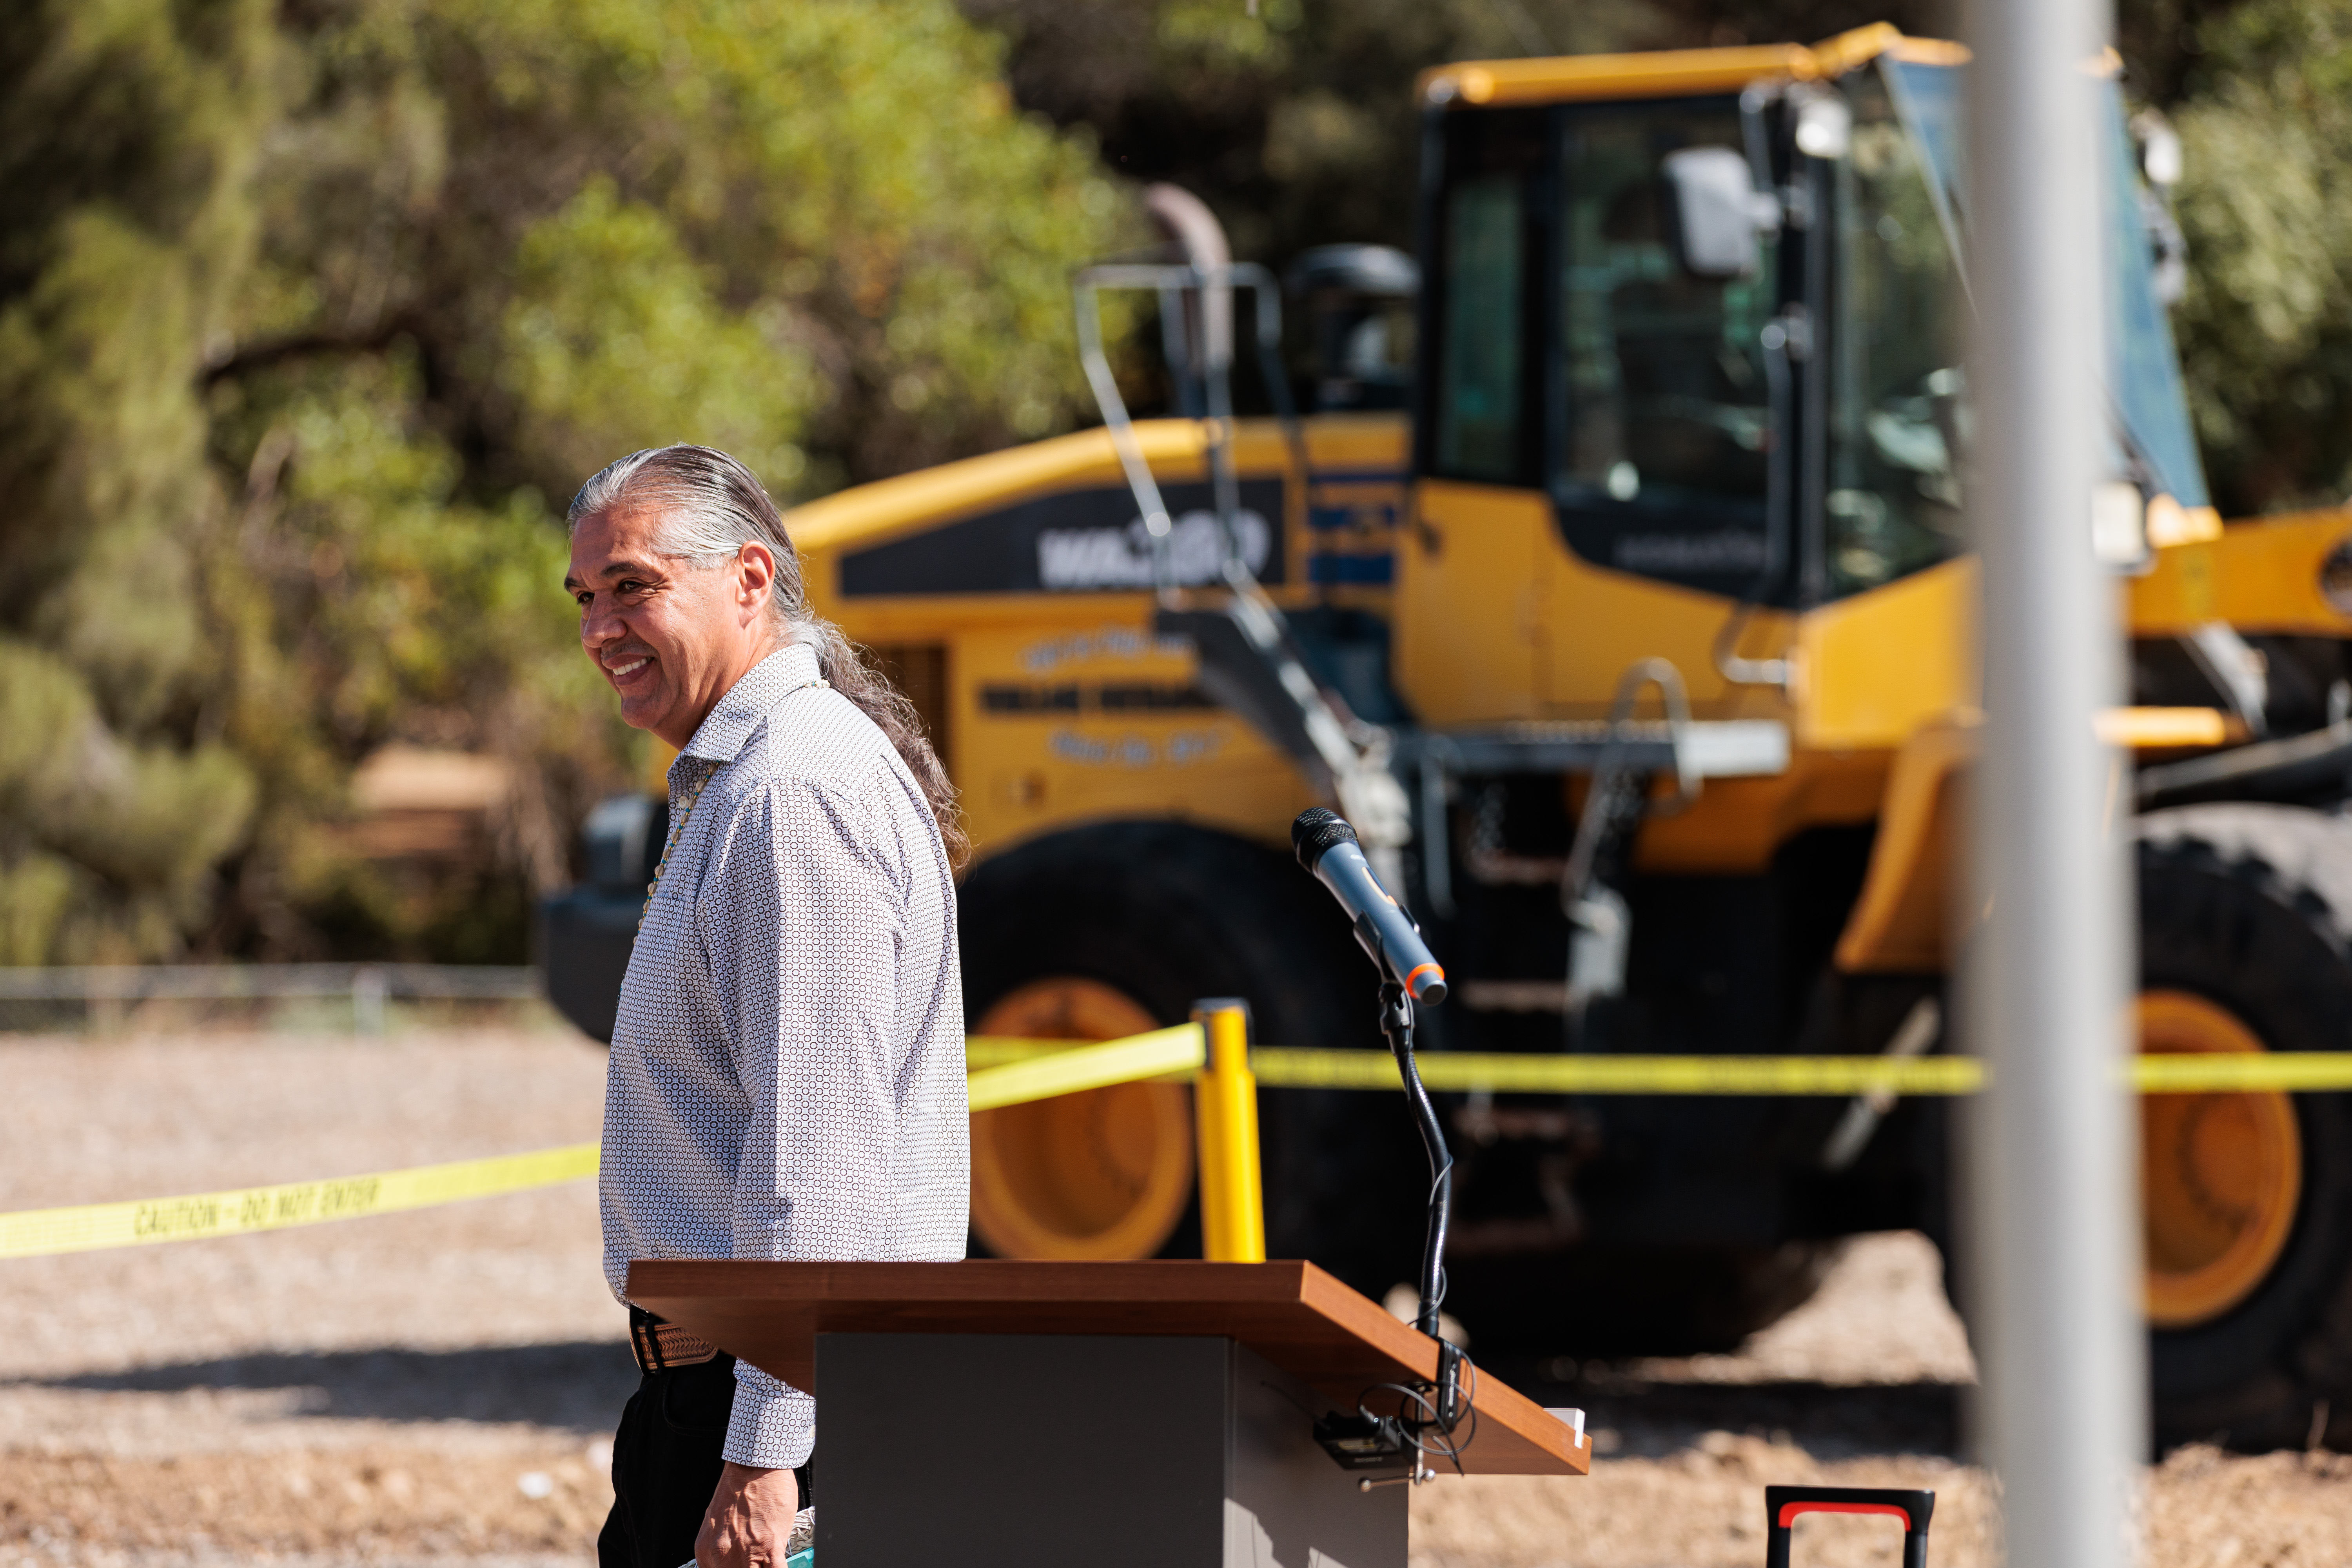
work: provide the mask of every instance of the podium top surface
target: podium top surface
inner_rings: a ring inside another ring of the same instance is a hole
[[[671,1260],[636,1260],[630,1265],[627,1294],[636,1303],[799,1388],[814,1391],[815,1337],[822,1332],[1230,1336],[1349,1410],[1372,1384],[1432,1380],[1437,1370],[1438,1344],[1310,1263],[961,1261],[942,1263]],[[1471,1393],[1479,1426],[1462,1459],[1470,1473],[1556,1475],[1589,1473],[1591,1441],[1500,1381],[1479,1372]]]

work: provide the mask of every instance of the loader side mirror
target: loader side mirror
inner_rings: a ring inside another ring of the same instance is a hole
[[[1727,279],[1751,275],[1759,269],[1760,237],[1778,232],[1780,223],[1780,202],[1772,195],[1756,190],[1747,157],[1730,147],[1686,147],[1665,155],[1661,164],[1671,196],[1668,226],[1678,262],[1693,277]]]

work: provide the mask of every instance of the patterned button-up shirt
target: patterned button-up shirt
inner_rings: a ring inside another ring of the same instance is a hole
[[[951,868],[922,792],[881,731],[849,700],[819,682],[814,652],[796,644],[766,658],[720,699],[670,771],[673,835],[627,969],[611,1048],[600,1186],[607,1279],[618,1297],[633,1258],[958,1260],[967,1239],[969,1166],[963,1028]],[[725,1458],[765,1468],[802,1464],[814,1444],[814,1399],[740,1362]]]

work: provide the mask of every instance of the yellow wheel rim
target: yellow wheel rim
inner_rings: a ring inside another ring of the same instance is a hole
[[[2251,1295],[2276,1263],[2292,1228],[2300,1192],[2302,1157],[2298,1125],[2288,1095],[2277,1092],[2147,1094],[2141,1098],[2147,1311],[2152,1325],[2171,1329],[2193,1327],[2221,1316]],[[2137,1006],[2141,1050],[2147,1053],[2262,1052],[2263,1042],[2234,1015],[2208,1000],[2175,990],[2142,993]]]
[[[983,1242],[998,1257],[1060,1260],[1123,1260],[1156,1256],[1182,1216],[1192,1185],[1194,1167],[1190,1093],[1183,1085],[1137,1082],[982,1112],[971,1117],[971,1223]],[[1108,1039],[1150,1031],[1159,1022],[1129,996],[1097,981],[1055,977],[1024,985],[988,1008],[974,1034],[1044,1039]]]

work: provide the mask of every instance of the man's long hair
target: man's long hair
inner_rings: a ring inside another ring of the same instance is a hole
[[[812,647],[824,679],[879,726],[917,781],[931,810],[952,865],[961,870],[971,852],[953,784],[929,742],[913,704],[865,660],[837,626],[814,614],[808,602],[800,562],[776,507],[761,484],[736,458],[705,447],[681,444],[637,451],[607,466],[584,483],[569,508],[568,527],[574,531],[584,518],[621,504],[658,506],[663,515],[656,548],[665,557],[711,568],[735,560],[743,545],[756,542],[767,547],[776,561],[776,575],[767,607],[784,640]]]

